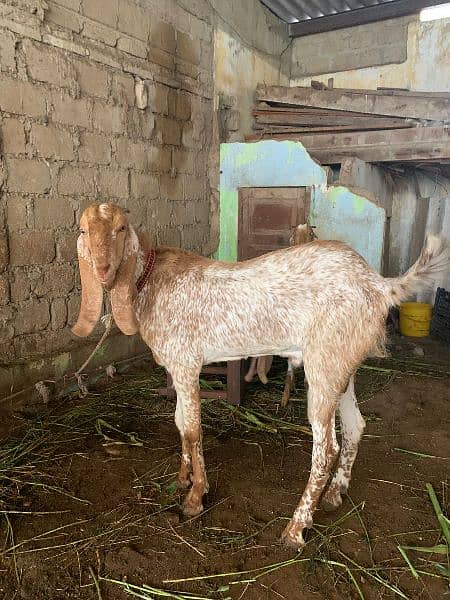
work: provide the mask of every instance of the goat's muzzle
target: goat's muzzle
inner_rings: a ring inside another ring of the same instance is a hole
[[[106,290],[110,290],[114,284],[115,274],[111,268],[110,264],[102,266],[95,265],[95,273],[97,278],[100,283]]]

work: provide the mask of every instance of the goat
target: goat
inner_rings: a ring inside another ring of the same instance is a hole
[[[82,290],[80,313],[72,332],[79,336],[89,336],[100,316],[104,289],[109,291],[113,316],[118,327],[127,336],[138,332],[150,348],[157,363],[164,366],[172,377],[177,396],[175,420],[181,438],[182,456],[178,482],[181,487],[190,488],[183,502],[183,514],[191,516],[201,514],[203,497],[209,488],[203,459],[199,378],[203,364],[240,359],[249,356],[279,355],[290,359],[295,367],[303,361],[308,387],[308,417],[312,427],[313,445],[310,476],[300,501],[282,535],[286,544],[297,548],[303,545],[303,529],[312,527],[313,517],[336,460],[337,468],[323,501],[333,508],[338,507],[348,486],[364,422],[357,405],[353,381],[356,370],[366,356],[380,353],[384,347],[386,317],[390,306],[396,305],[448,266],[446,246],[437,237],[428,239],[416,263],[401,277],[386,279],[370,268],[364,259],[344,243],[332,241],[317,241],[280,250],[240,263],[219,262],[180,249],[167,247],[149,248],[144,238],[137,235],[123,209],[113,204],[92,204],[81,215],[81,230],[77,244]],[[340,410],[342,430],[342,449],[340,453],[335,430],[335,410]]]
[[[250,383],[257,372],[260,381],[265,385],[268,381],[267,376],[272,364],[273,356],[264,356],[262,357],[253,357],[250,364],[249,369],[245,377],[246,381]],[[299,245],[313,241],[317,238],[312,227],[307,224],[298,224],[293,230],[290,240],[290,246]],[[294,369],[291,361],[288,358],[288,366],[285,378],[285,383],[280,406],[285,407],[289,401],[291,393],[294,387]]]
[[[251,382],[257,373],[258,377],[263,384],[268,384],[267,374],[272,366],[273,358],[272,354],[266,356],[256,357],[252,357],[249,367],[248,371],[244,377],[245,381]]]

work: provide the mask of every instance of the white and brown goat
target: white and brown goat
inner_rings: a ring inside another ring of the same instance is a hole
[[[445,246],[436,237],[428,240],[418,260],[404,276],[391,279],[383,278],[368,266],[364,259],[342,242],[318,241],[273,252],[245,262],[230,264],[214,261],[179,249],[164,247],[151,249],[137,236],[124,211],[114,204],[90,205],[82,215],[78,250],[82,289],[81,310],[72,332],[80,336],[89,335],[100,317],[103,289],[109,290],[115,323],[127,336],[139,332],[152,351],[156,361],[171,374],[177,394],[175,421],[181,436],[182,456],[178,483],[190,489],[183,502],[184,514],[197,516],[203,509],[203,496],[208,490],[202,447],[201,411],[199,377],[203,364],[240,359],[249,356],[279,355],[290,359],[295,366],[303,361],[308,387],[308,415],[313,434],[312,462],[309,480],[292,518],[282,534],[285,542],[297,548],[303,544],[302,530],[312,526],[313,515],[337,460],[337,467],[323,501],[335,508],[341,504],[341,494],[346,492],[364,423],[357,405],[353,384],[354,373],[365,357],[382,349],[385,335],[385,320],[390,306],[397,304],[448,266]],[[335,432],[335,411],[341,412],[342,446],[340,454]]]
[[[267,375],[272,365],[273,360],[273,356],[269,355],[256,358],[254,356],[251,360],[248,371],[245,376],[246,382],[251,382],[256,374],[263,384],[268,384]],[[313,242],[317,237],[314,233],[314,228],[307,224],[298,224],[293,230],[290,240],[290,246]],[[294,387],[294,368],[289,358],[288,360],[288,366],[285,378],[284,388],[280,404],[284,407],[287,405]]]

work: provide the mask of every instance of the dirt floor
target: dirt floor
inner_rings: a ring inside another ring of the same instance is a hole
[[[203,514],[190,520],[180,516],[180,494],[173,483],[179,464],[179,441],[173,419],[174,403],[156,396],[155,390],[165,381],[163,372],[138,369],[129,370],[81,400],[74,397],[52,401],[47,407],[29,401],[13,406],[1,405],[0,498],[0,533],[3,549],[0,556],[0,598],[40,600],[118,600],[134,596],[140,598],[287,600],[375,598],[442,599],[449,591],[449,539],[445,539],[446,518],[437,519],[438,504],[448,515],[450,467],[450,349],[428,340],[416,344],[398,338],[393,349],[393,358],[367,364],[358,373],[357,390],[367,425],[353,473],[350,495],[335,514],[318,511],[304,550],[298,554],[279,545],[279,537],[302,492],[309,474],[311,438],[307,425],[303,376],[299,372],[296,393],[285,410],[280,407],[285,361],[276,362],[268,387],[252,383],[239,410],[219,401],[204,401],[205,456],[211,487]],[[220,381],[208,382],[204,386],[221,386]],[[435,492],[435,509],[429,494]]]

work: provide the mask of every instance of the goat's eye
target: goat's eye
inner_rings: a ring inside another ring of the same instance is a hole
[[[80,234],[83,234],[83,236],[86,232],[86,230],[82,229],[80,229]]]
[[[126,226],[124,225],[122,225],[119,229],[120,232],[122,232],[126,230]]]

